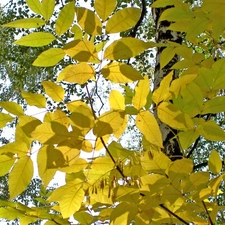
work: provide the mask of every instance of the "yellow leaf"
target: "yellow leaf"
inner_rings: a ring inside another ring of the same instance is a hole
[[[95,0],[94,7],[97,13],[103,21],[105,21],[115,9],[116,7],[117,1],[115,0]]]
[[[177,160],[173,162],[169,169],[168,175],[169,175],[170,180],[174,186],[179,187],[181,180],[186,179],[191,173],[193,169],[193,164],[192,160],[183,158],[185,159],[183,159]]]
[[[60,145],[55,148],[61,152],[63,156],[66,161],[66,163],[70,166],[74,164],[76,165],[80,155],[80,150],[78,150],[79,146],[76,146],[74,149],[73,147]],[[75,172],[74,170],[73,172]]]
[[[16,142],[9,143],[1,147],[0,150],[1,153],[9,153],[16,154],[20,157],[22,157],[28,153],[28,148],[26,144],[27,143],[21,142],[16,141]]]
[[[177,109],[176,106],[168,102],[163,102],[158,106],[157,110],[158,116],[161,121],[166,124],[173,128],[178,129],[184,129],[184,130],[188,129],[192,129],[194,128],[194,124],[190,117],[186,114]]]
[[[31,137],[30,135],[37,126],[41,124],[41,121],[36,118],[32,117],[33,116],[29,116],[23,115],[25,116],[20,116],[19,119],[19,125],[24,133],[29,137]]]
[[[54,121],[50,123],[44,123],[38,126],[31,134],[31,135],[34,139],[46,144],[54,144],[59,143],[71,137],[73,137],[73,135],[68,132],[67,128],[63,125],[57,122],[54,122]]]
[[[75,40],[65,45],[64,49],[65,53],[72,57],[76,60],[82,62],[99,62],[98,56],[94,45],[91,41],[85,40]]]
[[[57,79],[57,81],[61,81],[62,80],[72,83],[84,84],[86,82],[90,79],[94,77],[95,73],[95,72],[92,66],[87,64],[88,63],[80,63],[76,65],[70,65],[65,68],[60,73]]]
[[[67,218],[71,216],[73,214],[80,209],[82,201],[84,200],[84,195],[85,195],[84,191],[82,187],[77,187],[77,185],[75,189],[75,187],[71,187],[71,189],[69,189],[66,195],[64,194],[63,198],[60,202],[60,207],[63,218]]]
[[[22,129],[19,124],[16,126],[15,137],[15,142],[20,143],[18,142],[23,143],[25,144],[27,149],[29,149],[31,145],[31,143],[33,140],[33,139],[28,137]],[[28,152],[24,153],[21,154],[24,155]]]
[[[35,61],[34,61],[32,65],[35,66],[44,67],[48,67],[56,65],[59,61],[63,59],[66,54],[65,53],[61,48],[51,48],[41,53]]]
[[[136,25],[139,19],[141,14],[141,10],[140,9],[131,7],[132,8],[125,8],[118,11],[114,14],[112,16],[108,21],[106,25],[106,32],[109,33],[118,33],[124,31],[125,31]]]
[[[211,152],[209,157],[208,164],[209,168],[212,173],[217,174],[221,172],[222,166],[222,162],[220,156],[218,152],[214,150],[211,151],[213,152]]]
[[[110,93],[109,97],[109,101],[110,107],[114,110],[125,110],[125,99],[123,95],[118,91],[116,90],[112,90]]]
[[[72,24],[74,20],[74,16],[75,10],[74,1],[72,1],[64,6],[62,10],[61,9],[58,17],[56,21],[56,23],[55,30],[57,35],[61,35],[67,31],[70,27]]]
[[[7,172],[8,174],[10,170],[14,163],[16,159],[5,154],[1,154],[3,155],[0,155],[0,176],[3,176],[7,174]],[[1,148],[0,151],[1,153]]]
[[[59,171],[64,172],[68,174],[76,173],[81,172],[81,173],[88,167],[89,163],[85,160],[81,158],[76,158],[76,160],[74,160],[74,163],[72,165],[58,168]]]
[[[41,15],[42,13],[42,6],[39,0],[26,0],[26,2],[29,7],[33,12]]]
[[[48,157],[47,157],[49,149],[53,149],[53,146],[49,145],[45,145],[41,147],[41,148],[38,152],[37,158],[38,172],[41,179],[45,186],[46,187],[47,187],[49,183],[53,178],[55,174],[57,169],[48,169],[47,167],[47,163]]]
[[[116,131],[115,130],[114,135],[118,140],[124,132],[127,126],[128,120],[128,116],[125,116],[124,122],[123,123],[120,128]]]
[[[51,201],[59,201],[60,211],[62,214],[63,218],[67,218],[69,217],[77,211],[79,210],[84,199],[84,192],[83,187],[82,185],[83,181],[77,178],[76,179],[70,182],[65,185],[54,190],[52,194],[48,200]]]
[[[138,113],[136,120],[136,124],[139,130],[140,130],[147,140],[149,142],[154,145],[158,146],[161,148],[163,148],[162,139],[162,135],[157,122],[154,116],[148,111],[142,111]]]
[[[197,74],[188,74],[190,75],[185,75],[177,79],[173,80],[171,84],[170,89],[169,91],[172,92],[173,96],[177,98],[181,90],[186,87],[187,84],[191,83],[191,81],[193,81],[197,76]]]
[[[25,190],[29,184],[33,176],[33,163],[30,157],[28,156],[24,156],[20,158],[15,165],[9,175],[9,185],[10,199],[12,199],[14,198]]]
[[[44,96],[40,94],[36,94],[30,93],[23,91],[22,92],[22,96],[27,102],[30,106],[35,106],[39,108],[45,108],[46,106],[46,100]]]
[[[44,122],[49,122],[54,121],[59,123],[63,125],[64,125],[67,129],[70,124],[70,120],[64,112],[63,112],[59,109],[57,109],[57,110],[53,112],[54,113],[48,112],[46,113],[44,118]]]
[[[42,0],[42,14],[45,19],[46,20],[48,21],[51,17],[53,13],[55,5],[55,0]]]
[[[53,146],[49,145],[45,145],[41,147],[41,148],[38,152],[37,158],[38,172],[41,179],[45,186],[46,187],[53,178],[57,170],[58,169],[49,169],[47,168],[47,164],[48,156],[47,158],[48,152],[50,149],[54,149]]]
[[[49,81],[42,81],[42,84],[45,90],[46,94],[54,100],[54,101],[59,102],[63,101],[64,97],[64,90],[62,86],[58,85],[53,82]]]
[[[94,12],[88,9],[80,7],[79,7],[75,9],[77,10],[76,11],[77,19],[78,23],[86,33],[93,35],[101,35],[102,33],[102,25],[100,20]]]
[[[78,107],[83,106],[84,108],[88,108],[90,110],[92,109],[84,102],[80,100],[76,100],[74,101],[73,101],[67,104],[67,106],[70,112],[77,112]]]
[[[126,83],[135,81],[143,79],[143,78],[140,73],[131,66],[123,63],[115,62],[113,62],[107,65],[102,69],[102,73],[105,78],[115,83]]]
[[[88,131],[94,126],[94,119],[93,114],[90,108],[86,105],[81,105],[76,108],[76,111],[72,112],[70,118],[70,119],[72,126],[77,127],[80,131],[81,129],[82,135],[84,135],[85,136]]]
[[[37,28],[44,25],[45,23],[45,21],[39,18],[25,18],[27,19],[22,19],[16,20],[6,24],[2,25],[2,27],[6,27],[21,28]]]
[[[140,80],[135,88],[135,93],[132,100],[132,103],[137,110],[139,110],[145,106],[147,102],[147,98],[150,91],[150,83],[147,75],[146,77],[145,75],[144,80]]]
[[[0,107],[4,108],[7,111],[12,114],[13,114],[17,116],[24,115],[24,112],[21,106],[18,104],[14,102],[6,102],[2,101],[4,102],[0,102]]]
[[[85,139],[82,143],[82,150],[86,152],[92,152],[93,151],[93,147],[90,141]]]
[[[141,164],[143,167],[143,169],[148,171],[158,173],[158,174],[157,174],[147,175],[149,178],[147,178],[149,184],[151,184],[152,182],[155,183],[159,178],[159,176],[157,175],[162,174],[165,176],[165,174],[171,164],[171,160],[161,151],[152,151],[151,153],[146,151],[141,159]],[[164,179],[162,178],[165,184],[169,183],[169,180],[164,178]],[[154,178],[152,180],[151,177],[153,175]],[[149,181],[149,180],[150,178],[151,183]],[[157,178],[157,180],[154,179]]]
[[[164,77],[160,83],[159,89],[158,87],[153,93],[152,99],[155,103],[157,105],[162,101],[167,100],[171,95],[169,91],[169,88],[173,77],[173,73],[175,72],[171,71],[168,75]]]
[[[113,60],[124,59],[128,59],[136,56],[145,50],[149,48],[150,48],[154,47],[154,43],[149,42],[145,42],[139,39],[134,38],[130,37],[124,37],[126,38],[122,38],[114,42],[110,45],[108,47],[105,51],[104,58],[106,59]]]
[[[97,119],[93,129],[93,133],[98,137],[101,137],[107,134],[111,134],[118,130],[124,122],[125,112],[111,110],[103,114]]]
[[[39,47],[44,46],[50,44],[53,40],[57,39],[51,34],[46,32],[36,32],[29,34],[26,36],[24,36],[18,40],[12,43],[15,44],[24,46],[33,47]]]
[[[5,114],[0,112],[0,128],[2,128],[9,122],[13,121],[14,118],[8,114]]]
[[[95,151],[99,151],[103,149],[104,147],[103,143],[101,143],[103,142],[101,141],[103,140],[106,145],[110,137],[110,135],[104,135],[106,136],[101,136],[102,140],[101,139],[100,138],[96,138],[95,144],[94,145],[94,149]]]

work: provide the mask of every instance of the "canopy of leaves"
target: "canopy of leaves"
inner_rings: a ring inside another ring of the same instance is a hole
[[[208,0],[193,2],[178,0],[157,0],[151,5],[151,9],[162,8],[163,13],[158,21],[168,21],[171,32],[182,35],[183,40],[182,44],[166,40],[162,43],[156,43],[144,34],[128,35],[138,23],[144,9],[138,4],[130,4],[125,1],[112,1],[107,8],[108,0],[95,0],[92,9],[81,8],[78,3],[68,1],[61,5],[54,1],[26,0],[25,8],[30,12],[15,20],[7,21],[2,28],[9,36],[9,42],[14,41],[16,31],[23,34],[14,43],[33,54],[32,62],[25,62],[42,70],[56,66],[52,78],[42,78],[43,94],[32,93],[23,86],[22,96],[27,103],[47,110],[42,122],[33,116],[26,115],[20,105],[10,101],[1,102],[0,105],[4,111],[0,116],[2,128],[11,120],[16,119],[15,138],[12,142],[0,147],[0,175],[9,174],[9,201],[1,200],[0,216],[8,220],[20,219],[20,224],[28,224],[39,219],[49,224],[70,224],[70,216],[80,224],[91,224],[98,221],[115,225],[126,224],[215,224],[224,220],[224,207],[218,199],[223,195],[222,188],[225,177],[224,171],[223,152],[217,148],[209,150],[210,143],[220,143],[225,140],[224,124],[213,115],[224,114],[225,65],[223,44],[225,27],[224,18],[225,5],[219,0]],[[44,206],[27,206],[16,201],[16,197],[27,188],[33,176],[34,164],[30,157],[34,155],[32,145],[37,140],[41,146],[37,153],[38,173],[43,183],[43,188],[47,187],[57,171],[65,173],[66,183],[49,194]],[[149,51],[156,47],[163,48],[159,61],[161,71],[177,55],[180,59],[169,69],[168,74],[161,79],[156,90],[152,90],[152,82],[157,79],[144,67],[151,67],[150,58],[140,63],[141,56],[149,56]],[[183,157],[175,161],[163,153],[165,129],[177,130],[176,136],[172,137],[179,142]],[[140,141],[132,151],[126,144],[127,135],[133,131],[140,135]],[[79,86],[86,94],[71,95],[71,89],[65,88],[65,83],[72,87]],[[63,107],[49,110],[49,104],[46,98]],[[207,162],[194,157],[208,151]],[[121,32],[121,36],[116,40],[109,38],[116,32]],[[200,138],[208,141],[206,145],[198,145]],[[10,50],[11,55],[19,54],[17,50]],[[25,33],[14,28],[28,29]],[[174,72],[180,73],[174,80]],[[160,33],[156,28],[156,36]],[[204,170],[199,169],[203,164]]]

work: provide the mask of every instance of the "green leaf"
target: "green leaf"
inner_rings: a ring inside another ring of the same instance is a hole
[[[29,34],[26,36],[25,36],[14,42],[12,43],[15,44],[24,46],[33,47],[38,47],[45,46],[49,44],[56,39],[52,34],[45,32],[35,32],[30,34]]]
[[[220,97],[216,97],[205,102],[204,101],[203,111],[202,109],[202,114],[215,113],[224,112],[225,110],[225,96],[218,96]]]
[[[62,10],[61,10],[57,19],[56,22],[55,30],[57,35],[61,35],[67,31],[69,29],[73,22],[74,18],[75,10],[74,1],[72,1],[64,6]]]
[[[97,13],[101,18],[104,21],[109,17],[111,13],[115,10],[117,2],[116,0],[95,0],[94,5],[94,7]]]
[[[225,133],[219,125],[217,125],[215,121],[209,120],[211,121],[206,121],[201,123],[200,126],[203,129],[199,129],[200,134],[207,139],[213,141],[221,141],[225,140]]]
[[[90,79],[94,77],[95,73],[95,72],[92,66],[86,63],[80,63],[76,65],[70,65],[65,68],[60,73],[57,79],[57,81],[61,81],[63,80],[72,83],[84,84],[85,83]]]
[[[64,92],[65,92],[62,86],[58,85],[53,82],[49,81],[42,81],[42,84],[45,90],[46,94],[54,100],[54,101],[59,102],[63,101],[64,97]]]
[[[54,11],[55,4],[55,0],[42,0],[42,14],[45,19],[46,20],[48,21],[51,17]]]
[[[9,122],[13,121],[14,118],[10,115],[9,114],[5,114],[0,112],[0,128],[2,128]]]
[[[0,107],[4,108],[4,109],[10,113],[15,115],[17,116],[24,115],[24,112],[21,106],[18,104],[14,102],[0,102]]]
[[[63,59],[66,54],[65,53],[61,48],[51,48],[41,53],[35,61],[34,61],[32,65],[35,66],[44,67],[48,67],[56,65],[59,61]]]
[[[136,56],[145,50],[149,48],[150,48],[154,47],[154,43],[149,42],[145,42],[139,39],[134,38],[130,37],[125,37],[127,38],[122,38],[114,42],[110,45],[108,47],[105,51],[104,59],[114,60],[123,59],[128,59]]]
[[[65,45],[64,49],[65,53],[77,60],[81,62],[99,62],[98,55],[95,48],[94,44],[90,41],[84,40],[75,40]]]
[[[7,155],[0,155],[0,176],[3,176],[7,174],[7,172],[8,174],[13,165],[16,159],[14,157],[10,157]],[[1,148],[0,150],[1,152]]]
[[[222,162],[220,156],[218,152],[214,150],[211,151],[213,152],[211,152],[209,157],[208,164],[209,168],[212,173],[217,174],[221,172],[222,166]]]
[[[96,122],[93,129],[93,133],[98,137],[101,137],[107,134],[111,134],[118,130],[120,128],[124,121],[125,114],[124,112],[111,110],[111,111],[106,112],[99,117]]]
[[[29,184],[33,176],[33,163],[30,157],[25,155],[19,159],[13,168],[9,175],[9,185],[10,199],[12,199],[14,198],[25,190]]]
[[[166,48],[162,51],[162,52],[160,56],[160,69],[161,69],[167,65],[173,58],[175,56],[176,50],[174,47],[168,47]]]
[[[132,100],[132,103],[137,110],[139,110],[145,106],[147,102],[147,97],[150,91],[150,83],[147,75],[146,77],[145,75],[144,80],[140,80],[135,88],[135,93]]]
[[[163,148],[162,139],[162,135],[157,122],[154,116],[148,111],[142,111],[138,113],[136,120],[136,124],[138,128],[142,133],[145,137],[149,143],[153,144],[162,148]]]
[[[39,108],[45,108],[46,106],[46,98],[41,94],[35,94],[23,91],[22,92],[22,96],[27,102],[30,106],[35,106]]]
[[[135,26],[139,19],[141,14],[141,10],[137,8],[125,8],[116,12],[108,21],[106,25],[106,32],[109,33],[116,33],[128,30],[129,29],[134,26]]]
[[[101,35],[102,33],[102,25],[100,20],[94,12],[88,9],[84,8],[82,8],[78,7],[77,9],[76,7],[76,11],[77,19],[78,23],[81,27],[87,34],[96,35]]]
[[[42,15],[42,5],[39,0],[26,0],[26,2],[29,7],[33,12],[38,14],[41,15]]]
[[[6,207],[8,208],[0,208],[0,212],[1,218],[4,218],[10,220],[15,220],[23,216],[23,212],[22,214],[19,210],[14,209],[10,207]]]
[[[143,78],[140,73],[131,66],[123,63],[115,62],[113,62],[107,65],[102,69],[102,73],[105,78],[115,83],[126,83],[135,81],[143,79]]]
[[[184,150],[191,146],[192,142],[193,144],[194,142],[199,136],[199,132],[198,132],[194,129],[192,130],[185,131],[183,132],[179,132],[178,135],[180,144],[183,150]]]
[[[22,19],[16,20],[6,24],[2,25],[2,27],[6,27],[21,28],[37,28],[44,25],[45,23],[45,21],[39,18],[25,18],[27,19]]]
[[[17,141],[15,142],[9,143],[5,145],[0,148],[2,154],[3,153],[12,153],[14,155],[19,155],[17,156],[22,157],[24,156],[28,153],[28,149],[30,146],[28,147],[25,142],[21,142]]]

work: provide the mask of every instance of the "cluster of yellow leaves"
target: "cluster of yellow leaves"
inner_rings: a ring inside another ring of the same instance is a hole
[[[25,190],[33,176],[32,147],[33,140],[42,143],[37,156],[38,173],[45,187],[49,184],[57,171],[66,172],[66,184],[52,192],[44,203],[49,205],[45,208],[30,208],[18,203],[1,201],[0,215],[8,220],[20,218],[20,224],[27,224],[38,219],[48,220],[47,224],[70,224],[67,220],[71,215],[82,224],[90,224],[98,220],[110,220],[112,225],[129,224],[134,220],[138,224],[146,224],[181,223],[182,219],[188,223],[206,224],[206,220],[199,215],[210,212],[210,217],[215,222],[217,211],[223,209],[214,202],[205,202],[210,197],[216,198],[221,182],[225,179],[219,154],[215,150],[210,154],[208,168],[216,176],[210,180],[210,172],[193,172],[193,162],[189,159],[183,159],[173,162],[160,151],[163,146],[162,135],[158,124],[158,120],[172,128],[179,130],[178,136],[180,145],[185,152],[200,135],[212,141],[225,140],[225,132],[212,120],[205,120],[203,115],[225,111],[224,96],[218,96],[218,92],[224,88],[224,58],[215,62],[210,59],[205,59],[203,54],[195,53],[187,46],[168,43],[162,54],[160,64],[162,68],[177,54],[182,57],[182,61],[175,64],[172,69],[188,69],[177,79],[173,80],[173,71],[162,80],[159,88],[152,93],[149,79],[131,66],[117,60],[129,59],[136,56],[145,50],[155,46],[153,43],[145,42],[136,38],[126,37],[117,40],[105,47],[105,43],[95,44],[94,40],[96,36],[124,31],[133,27],[139,19],[141,11],[137,8],[131,7],[115,11],[117,0],[95,0],[94,11],[84,8],[75,6],[72,0],[61,9],[56,20],[54,34],[43,32],[34,32],[17,40],[14,44],[33,47],[49,45],[67,32],[75,33],[75,37],[61,48],[53,47],[41,53],[32,65],[46,67],[55,65],[66,56],[72,58],[76,63],[67,66],[58,75],[57,82],[64,81],[74,84],[87,85],[87,81],[96,77],[96,71],[109,81],[121,84],[137,81],[134,90],[124,86],[125,93],[113,89],[109,95],[109,110],[97,117],[91,105],[80,100],[69,102],[66,106],[69,111],[68,115],[59,109],[46,113],[42,122],[34,117],[27,116],[18,104],[11,102],[1,102],[0,106],[9,113],[0,113],[0,128],[17,117],[18,121],[15,134],[15,141],[0,148],[0,176],[9,172],[9,188],[11,200]],[[217,31],[223,28],[217,24],[213,17],[216,9],[206,0],[199,11],[206,16],[202,19],[197,12],[191,10],[189,5],[178,0],[169,1],[158,0],[154,2],[153,7],[164,7],[171,4],[175,6],[166,10],[160,19],[173,21],[170,28],[187,33],[187,40],[197,43],[196,36],[206,29],[212,33],[213,39],[218,36]],[[46,25],[52,16],[55,6],[55,0],[25,0],[33,12],[40,15],[36,18],[30,18],[14,21],[2,26],[20,28],[36,28]],[[131,151],[114,142],[109,142],[110,137],[119,139],[126,129],[129,118],[134,118],[138,129],[143,135],[144,150]],[[43,80],[42,84],[46,93],[54,102],[64,102],[65,91],[61,84]],[[43,95],[24,92],[21,94],[29,105],[46,109],[46,99]],[[86,160],[81,157],[82,152],[91,153],[104,147],[107,151],[105,156]],[[100,210],[99,215],[95,217],[86,212],[86,206],[91,206],[93,210]],[[152,112],[152,105],[156,108],[157,118]],[[91,141],[87,138],[90,133],[95,138]],[[111,62],[102,67],[103,60]],[[200,20],[206,25],[202,28],[199,24]],[[61,214],[51,214],[53,209]],[[207,29],[210,21],[213,29]],[[190,22],[194,18],[197,23]],[[100,206],[114,206],[105,208]],[[89,39],[88,35],[95,37]]]

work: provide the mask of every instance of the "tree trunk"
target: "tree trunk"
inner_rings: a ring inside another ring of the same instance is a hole
[[[167,41],[175,42],[176,43],[181,44],[182,42],[182,38],[180,32],[177,32],[166,29],[170,26],[170,22],[166,21],[163,21],[159,22],[159,19],[164,10],[168,9],[170,7],[165,7],[167,8],[154,8],[152,11],[153,14],[153,18],[155,22],[156,30],[155,39],[157,43],[167,43]],[[182,157],[182,153],[177,139],[176,137],[177,131],[171,128],[167,125],[158,120],[161,132],[162,132],[164,149],[162,149],[163,152],[173,160],[174,160],[178,159]],[[164,68],[160,69],[160,56],[165,47],[160,47],[157,49],[156,60],[154,75],[154,90],[156,90],[159,86],[163,78],[170,72],[171,72],[171,68],[179,59],[179,58],[176,54],[174,57]],[[173,79],[176,79],[178,76],[178,71],[174,71],[173,75]],[[157,109],[158,108],[154,107],[154,113],[157,119]],[[169,6],[172,7],[174,6]]]

